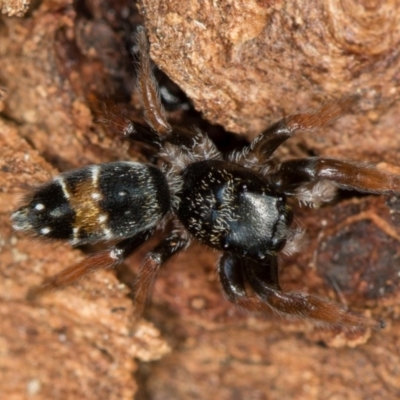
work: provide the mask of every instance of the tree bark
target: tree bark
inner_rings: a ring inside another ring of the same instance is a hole
[[[87,249],[72,249],[67,245],[39,241],[12,231],[9,217],[27,191],[60,172],[85,165],[122,159],[149,160],[148,153],[139,147],[122,142],[101,126],[90,93],[95,92],[119,101],[134,114],[141,114],[135,91],[135,75],[128,49],[136,24],[144,22],[128,0],[75,2],[69,1],[34,3],[22,19],[4,16],[0,21],[0,88],[0,177],[0,271],[0,311],[1,317],[0,344],[1,398],[23,398],[33,394],[38,398],[130,399],[136,394],[137,399],[280,399],[284,398],[307,399],[396,399],[400,397],[399,248],[399,198],[349,195],[319,210],[296,208],[296,219],[306,231],[307,242],[299,254],[281,259],[281,277],[284,290],[300,290],[347,303],[350,308],[386,320],[387,329],[354,337],[338,332],[315,331],[309,323],[285,321],[274,315],[249,315],[241,312],[223,298],[215,272],[217,254],[196,244],[170,262],[160,274],[142,329],[132,338],[129,333],[131,306],[127,288],[145,253],[155,242],[131,257],[116,278],[111,271],[100,272],[73,286],[46,296],[35,306],[24,301],[28,288],[82,258]],[[354,108],[345,116],[322,131],[303,134],[290,140],[279,152],[281,159],[314,155],[387,163],[384,167],[395,170],[400,163],[399,118],[400,46],[399,1],[248,1],[143,0],[138,3],[150,39],[152,60],[182,89],[207,120],[250,140],[269,124],[287,114],[318,107],[321,103],[356,94],[360,97]],[[5,0],[0,5],[3,15],[22,14],[26,3],[15,5]],[[191,126],[199,121],[176,109],[168,115]],[[222,144],[228,148],[232,135],[222,134]]]

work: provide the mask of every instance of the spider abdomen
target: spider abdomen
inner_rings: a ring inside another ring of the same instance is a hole
[[[79,244],[103,240],[128,237],[137,233],[155,226],[164,216],[170,208],[170,196],[167,182],[163,173],[155,166],[133,162],[115,162],[107,164],[94,165],[63,174],[34,192],[25,206],[16,211],[13,215],[15,229],[30,231],[35,234],[50,238],[70,240],[74,244]]]
[[[270,254],[281,250],[285,244],[288,227],[291,222],[291,213],[286,204],[286,199],[284,195],[274,191],[267,181],[255,173],[237,164],[225,161],[215,160],[208,160],[190,164],[183,173],[183,189],[180,195],[181,201],[177,213],[181,221],[191,234],[200,241],[219,250],[234,251],[250,257],[263,258],[266,254]]]

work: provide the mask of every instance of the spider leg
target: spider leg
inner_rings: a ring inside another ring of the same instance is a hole
[[[137,32],[137,40],[139,47],[140,60],[138,70],[138,87],[140,99],[144,110],[144,116],[149,126],[148,127],[139,122],[133,121],[123,116],[122,113],[115,109],[110,109],[108,116],[104,121],[111,120],[111,129],[118,132],[122,132],[124,136],[131,140],[143,142],[151,145],[159,150],[165,147],[167,143],[173,146],[174,150],[170,147],[164,155],[171,159],[176,159],[182,148],[186,148],[189,152],[196,151],[201,154],[217,156],[218,153],[213,143],[209,140],[207,136],[199,130],[191,130],[176,126],[172,127],[167,120],[165,110],[160,99],[157,82],[152,71],[149,50],[149,46],[144,27],[138,27]]]
[[[136,320],[140,318],[143,313],[147,300],[151,293],[159,269],[174,255],[187,247],[189,243],[189,239],[182,236],[182,232],[174,232],[165,239],[149,253],[139,271],[134,287],[134,293],[133,297],[134,303],[134,319]]]
[[[265,309],[269,307],[259,299],[255,297],[251,297],[247,294],[245,286],[246,279],[243,273],[243,268],[248,260],[242,257],[236,256],[230,253],[224,253],[221,258],[218,265],[218,271],[220,282],[227,299],[241,308],[250,311],[265,311]],[[274,287],[279,288],[277,262],[275,269],[273,264],[271,267],[264,270],[265,274],[264,279]]]
[[[143,122],[126,117],[123,110],[120,105],[103,102],[99,108],[97,105],[92,106],[97,114],[101,115],[98,120],[113,136],[121,136],[129,140],[141,142],[149,145],[159,150],[164,146],[166,141],[176,146],[191,149],[201,140],[199,131],[193,131],[180,127],[175,126],[165,135],[161,135],[150,127],[143,124]]]
[[[325,158],[321,158],[313,157],[313,158],[290,160],[282,163],[277,171],[267,176],[279,190],[289,193],[293,192],[300,187],[310,183],[316,183],[319,181],[329,181],[333,183],[337,186],[344,189],[352,189],[363,192],[375,193],[379,194],[400,191],[400,175],[391,174],[380,169],[375,165]]]
[[[140,26],[137,30],[137,41],[139,48],[138,79],[138,85],[139,95],[144,111],[144,116],[149,127],[140,122],[128,118],[123,114],[123,110],[118,106],[105,102],[100,110],[102,115],[100,120],[112,133],[120,135],[134,141],[142,142],[150,145],[160,150],[162,146],[162,141],[161,137],[169,133],[172,129],[166,118],[165,111],[161,103],[157,85],[151,66],[151,61],[149,53],[149,45],[144,28]],[[96,110],[97,99],[95,98],[90,100]]]
[[[333,103],[328,103],[316,110],[308,112],[291,115],[283,118],[269,127],[261,133],[251,142],[249,146],[244,147],[241,153],[233,155],[233,161],[251,166],[267,162],[273,154],[277,148],[290,138],[297,132],[314,130],[326,126],[335,119],[341,116],[349,107],[354,102],[354,98],[348,97]]]
[[[151,61],[149,51],[149,46],[144,27],[141,26],[137,28],[137,36],[140,52],[139,72],[138,87],[146,120],[152,129],[162,136],[170,132],[172,128],[168,122],[165,114],[165,110],[161,103],[157,84],[151,68]]]
[[[91,109],[94,114],[95,121],[100,123],[108,133],[109,136],[120,137],[125,138],[129,140],[142,142],[157,148],[157,149],[161,149],[161,139],[157,132],[156,132],[144,123],[143,118],[132,117],[127,108],[110,100],[109,98],[101,96],[95,92],[90,92],[87,99]]]
[[[150,238],[154,230],[150,230],[144,231],[133,237],[123,240],[107,251],[101,252],[96,254],[90,255],[80,262],[72,266],[65,269],[59,273],[44,280],[42,284],[32,287],[28,292],[27,299],[34,302],[38,297],[47,292],[61,288],[66,286],[89,274],[100,270],[113,268],[122,262],[141,245]]]
[[[162,140],[159,134],[149,127],[138,121],[136,121],[125,116],[122,109],[118,105],[103,103],[101,110],[101,118],[98,119],[106,129],[114,136],[121,136],[129,140],[141,142],[149,145],[159,150],[162,146]]]
[[[151,68],[151,62],[149,52],[149,46],[144,27],[138,27],[137,32],[138,43],[140,51],[139,73],[138,86],[145,117],[149,125],[161,140],[158,147],[164,147],[167,143],[174,146],[175,150],[170,149],[167,158],[176,159],[182,148],[186,148],[189,152],[198,152],[206,157],[219,157],[219,154],[214,145],[205,134],[198,130],[191,130],[175,126],[172,127],[167,120],[164,107],[161,102],[157,84]],[[136,133],[131,137],[137,141],[138,134]],[[146,129],[144,126],[139,129]],[[167,155],[168,152],[163,155]]]
[[[172,128],[167,119],[165,114],[165,110],[161,102],[158,90],[158,86],[151,68],[151,61],[149,53],[149,45],[144,28],[140,26],[137,31],[137,40],[139,47],[138,80],[138,87],[139,95],[144,111],[144,115],[147,125],[140,120],[128,118],[121,107],[108,101],[100,101],[93,93],[89,100],[92,107],[100,117],[98,119],[107,129],[108,131],[117,136],[121,135],[130,140],[145,143],[160,150],[167,141],[175,146],[184,147],[191,149],[200,141],[199,132],[189,130],[179,127]]]
[[[335,328],[344,328],[353,330],[382,327],[382,323],[351,312],[339,305],[315,296],[301,293],[283,293],[278,286],[271,284],[268,273],[264,271],[272,266],[275,268],[276,256],[269,256],[260,262],[257,260],[250,260],[245,263],[244,273],[246,278],[258,297],[271,307],[272,310],[285,317],[294,317],[308,319],[312,320],[315,324]]]

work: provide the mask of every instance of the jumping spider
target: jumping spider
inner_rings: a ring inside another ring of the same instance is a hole
[[[400,177],[383,172],[373,165],[316,157],[286,161],[276,165],[272,161],[272,156],[278,147],[297,132],[320,128],[341,115],[348,105],[346,100],[326,105],[315,111],[285,117],[261,133],[246,147],[225,157],[216,148],[206,134],[197,129],[191,130],[170,125],[166,119],[151,69],[148,44],[144,29],[138,28],[138,39],[140,54],[138,86],[148,126],[125,119],[120,120],[126,138],[148,144],[156,149],[162,164],[158,166],[136,162],[115,162],[90,166],[62,174],[29,195],[24,205],[12,215],[15,230],[27,231],[46,238],[67,240],[74,245],[120,239],[110,250],[89,256],[81,262],[47,279],[40,285],[31,289],[27,297],[32,299],[52,289],[61,288],[96,270],[112,268],[121,263],[151,237],[158,226],[168,220],[173,220],[173,227],[165,239],[148,254],[138,274],[134,294],[136,318],[140,316],[159,269],[174,255],[187,248],[192,238],[221,252],[218,271],[222,288],[228,300],[247,310],[261,311],[268,308],[283,316],[307,318],[319,325],[352,329],[361,329],[377,326],[377,322],[346,310],[339,305],[313,295],[301,293],[283,293],[280,287],[278,275],[278,252],[290,252],[296,248],[300,230],[291,227],[293,216],[287,201],[288,195],[313,206],[332,199],[337,188],[348,189],[377,194],[400,191]]]

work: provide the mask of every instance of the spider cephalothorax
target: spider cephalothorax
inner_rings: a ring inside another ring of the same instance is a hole
[[[286,199],[290,196],[312,206],[331,200],[337,187],[373,193],[400,192],[400,177],[379,170],[376,166],[325,158],[308,158],[291,160],[278,164],[271,159],[276,149],[296,132],[320,128],[343,113],[349,102],[344,100],[326,105],[315,111],[285,117],[258,135],[250,145],[225,157],[215,147],[204,132],[171,126],[166,119],[158,96],[156,84],[151,71],[147,40],[143,28],[138,29],[138,39],[141,55],[139,67],[139,89],[148,126],[125,119],[117,122],[124,127],[123,134],[130,139],[143,142],[155,148],[161,161],[157,166],[135,162],[116,162],[91,166],[62,174],[29,195],[22,207],[13,214],[14,227],[43,237],[68,240],[75,245],[103,240],[121,240],[108,251],[89,256],[81,262],[49,278],[29,292],[29,297],[34,298],[50,289],[62,287],[95,270],[113,267],[120,263],[151,237],[155,229],[167,220],[173,220],[173,229],[159,245],[149,253],[139,272],[134,293],[137,316],[141,313],[159,268],[176,253],[186,248],[192,238],[222,252],[217,271],[227,299],[250,311],[270,308],[283,316],[308,318],[318,324],[355,329],[378,325],[374,321],[348,311],[338,305],[315,296],[301,293],[283,293],[279,285],[277,256],[280,251],[291,252],[295,249],[299,230],[292,226],[292,213]]]

